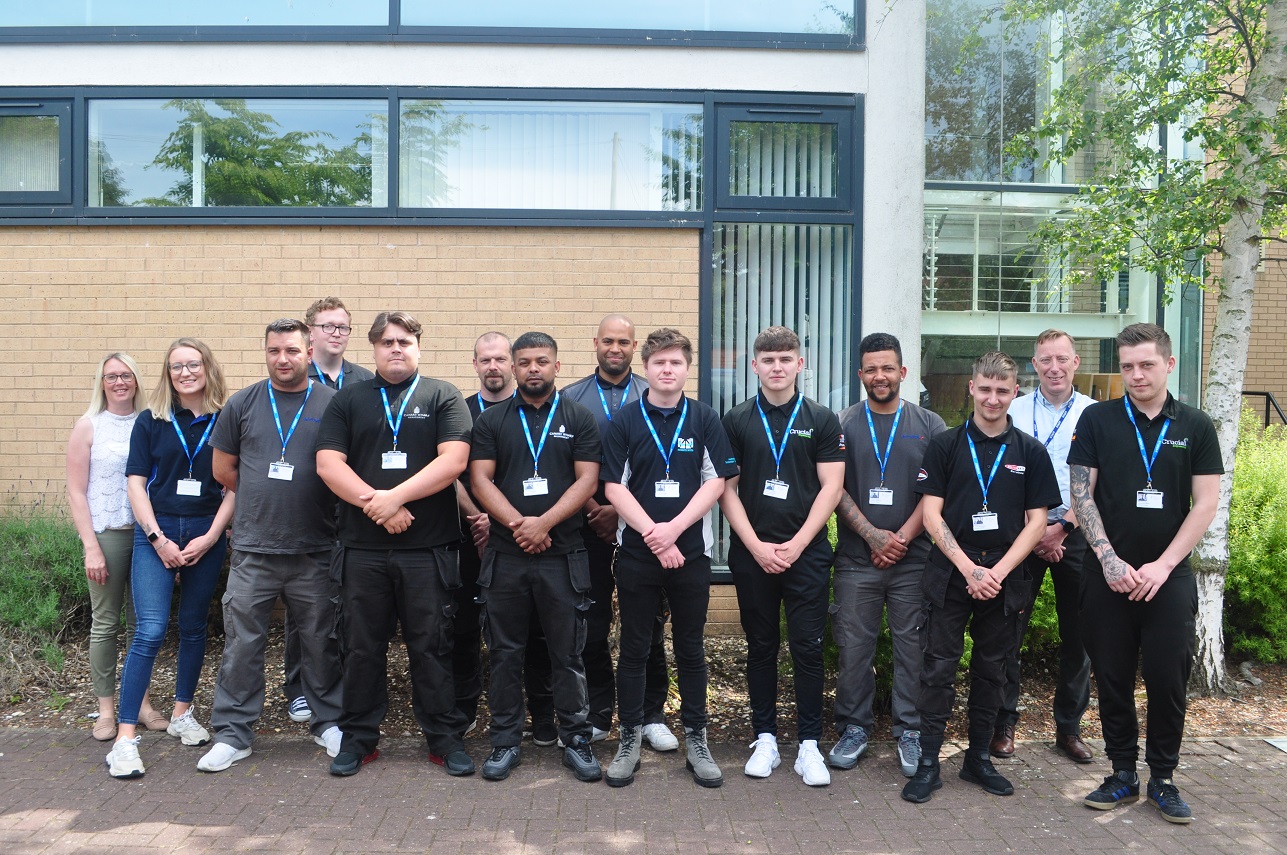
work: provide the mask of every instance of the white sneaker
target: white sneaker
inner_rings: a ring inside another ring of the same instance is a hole
[[[182,744],[190,746],[204,745],[210,741],[210,736],[207,730],[194,719],[191,706],[187,711],[177,718],[172,719],[167,729],[168,734],[181,740]]]
[[[767,778],[781,764],[780,755],[775,735],[763,732],[751,746],[755,751],[744,767],[744,774],[750,777]]]
[[[805,784],[812,787],[828,786],[831,782],[830,775],[825,762],[818,748],[816,740],[805,740],[800,743],[797,757],[794,767],[794,771],[801,776]]]
[[[311,720],[312,712],[307,699],[305,696],[300,696],[291,700],[288,706],[288,714],[291,720],[300,723],[308,722]]]
[[[652,723],[643,725],[642,734],[649,747],[658,752],[666,752],[678,750],[679,741],[665,723]]]
[[[335,724],[328,728],[320,735],[314,737],[314,742],[318,745],[325,748],[329,757],[334,758],[339,754],[342,738],[342,732]]]
[[[206,772],[219,772],[227,769],[236,762],[250,756],[252,752],[251,748],[238,749],[228,743],[216,742],[213,746],[197,763],[198,770]]]
[[[105,758],[111,776],[117,778],[134,778],[144,776],[145,769],[138,751],[138,747],[141,737],[137,736],[132,738],[124,738],[116,742]]]

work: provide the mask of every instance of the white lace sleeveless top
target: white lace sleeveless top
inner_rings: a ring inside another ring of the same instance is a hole
[[[130,439],[137,414],[122,416],[104,411],[90,418],[94,430],[90,458],[87,498],[94,529],[98,533],[110,528],[120,528],[133,525],[135,521],[127,495],[125,471],[129,452]]]

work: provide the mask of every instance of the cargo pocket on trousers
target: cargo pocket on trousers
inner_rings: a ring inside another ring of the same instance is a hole
[[[589,554],[587,550],[581,549],[568,554],[568,561],[570,581],[574,591],[579,594],[587,594],[591,589],[591,577],[589,563]]]
[[[579,656],[583,651],[588,633],[588,613],[594,601],[586,595],[580,595],[575,606],[575,631],[574,648]]]
[[[837,647],[843,648],[847,646],[847,636],[841,621],[838,616],[841,609],[841,603],[831,602],[828,607],[828,613],[830,618],[832,637]]]
[[[330,591],[329,599],[332,605],[333,613],[329,637],[334,640],[342,642],[343,636],[343,615],[341,591],[343,580],[343,571],[345,548],[337,541],[331,552],[329,569]]]
[[[460,551],[454,545],[434,551],[439,575],[444,589],[448,591],[458,590],[462,585],[460,566]]]
[[[1004,600],[1004,612],[1006,616],[1020,613],[1028,609],[1032,602],[1032,593],[1033,577],[1025,561],[1017,566],[1005,579],[1003,592]]]

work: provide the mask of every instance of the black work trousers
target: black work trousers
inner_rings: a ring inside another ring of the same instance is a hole
[[[484,616],[484,631],[490,655],[489,704],[492,718],[490,736],[492,747],[512,747],[520,744],[525,716],[523,693],[524,666],[532,627],[538,623],[545,633],[559,735],[567,745],[575,735],[589,735],[587,688],[581,654],[585,639],[590,582],[586,553],[580,550],[569,555],[515,555],[488,548],[484,553],[479,580]]]
[[[707,669],[704,646],[704,632],[710,593],[710,559],[704,556],[688,559],[683,566],[673,570],[663,569],[655,559],[640,560],[619,554],[615,560],[621,624],[619,661],[617,670],[619,715],[622,726],[639,726],[644,724],[646,669],[657,626],[657,616],[663,600],[669,602],[678,689],[681,697],[680,716],[685,729],[699,730],[707,726]]]
[[[747,641],[747,680],[754,734],[777,733],[778,659],[781,643],[781,615],[785,605],[789,648],[793,663],[799,740],[819,740],[822,735],[823,694],[823,640],[826,624],[833,553],[828,540],[821,538],[810,546],[790,568],[779,574],[766,573],[740,543],[733,544],[728,559],[736,589],[741,622]]]
[[[344,671],[343,710],[339,723],[343,736],[341,750],[366,755],[375,750],[379,741],[379,727],[388,710],[387,660],[389,644],[400,624],[408,655],[413,709],[432,754],[444,755],[463,747],[463,732],[469,722],[456,705],[451,665],[455,603],[452,593],[460,584],[458,550],[451,548],[388,550],[344,548],[340,588]]]
[[[1054,565],[1034,554],[1026,561],[1032,578],[1032,599],[1017,620],[1017,649],[1021,649],[1033,611],[1048,568],[1053,582],[1060,641],[1058,677],[1052,707],[1056,733],[1079,735],[1082,718],[1089,704],[1091,666],[1082,639],[1079,607],[1084,559],[1089,549],[1082,531],[1076,530],[1064,540],[1065,551],[1062,559]],[[1019,720],[1020,675],[1020,655],[1007,660],[1005,688],[996,726],[1015,724]]]
[[[1137,673],[1142,674],[1147,698],[1147,734],[1145,759],[1153,777],[1169,778],[1178,764],[1186,713],[1186,691],[1195,653],[1195,626],[1198,601],[1196,579],[1186,564],[1179,565],[1150,601],[1131,601],[1128,594],[1113,592],[1108,586],[1097,558],[1092,553],[1086,562],[1081,601],[1082,621],[1093,621],[1094,631],[1086,633],[1085,642],[1095,673],[1106,754],[1115,770],[1135,770],[1138,757],[1139,726],[1134,695]]]

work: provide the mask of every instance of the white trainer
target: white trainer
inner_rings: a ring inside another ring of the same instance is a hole
[[[197,763],[198,770],[205,772],[219,772],[227,769],[236,762],[250,756],[252,752],[251,748],[238,749],[227,743],[217,742],[212,747]]]
[[[678,750],[679,744],[678,739],[665,723],[653,723],[643,725],[642,732],[644,739],[651,749],[658,752],[666,752]]]
[[[138,751],[138,747],[141,737],[119,739],[105,758],[111,776],[117,778],[136,778],[144,775],[145,769]]]
[[[819,787],[828,786],[831,781],[829,772],[825,761],[818,748],[816,740],[805,740],[800,743],[797,757],[794,767],[794,771],[801,776],[805,784],[812,787]]]
[[[204,745],[210,741],[210,736],[207,730],[196,721],[192,713],[191,707],[179,717],[172,719],[167,729],[168,734],[181,740],[182,744],[190,746]]]
[[[781,761],[775,734],[763,733],[758,735],[757,740],[750,745],[755,750],[745,765],[744,772],[746,776],[758,778],[767,778],[780,765]]]
[[[318,745],[325,748],[329,757],[334,758],[339,754],[342,738],[342,732],[335,724],[328,728],[320,735],[314,737],[314,742]]]

